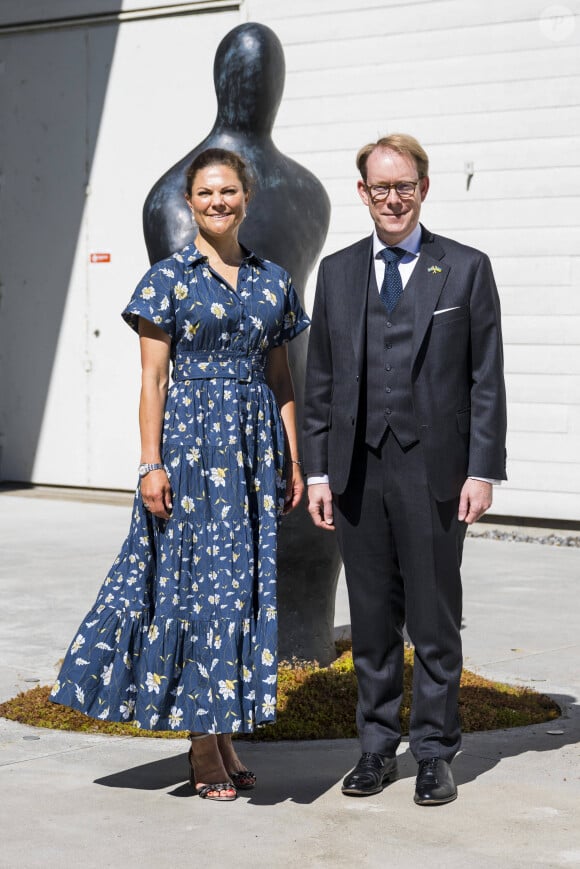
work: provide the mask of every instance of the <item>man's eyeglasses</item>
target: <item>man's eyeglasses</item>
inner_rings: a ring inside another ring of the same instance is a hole
[[[409,199],[413,197],[417,186],[419,184],[419,180],[415,181],[404,181],[393,184],[385,184],[365,186],[374,203],[381,202],[387,199],[390,190],[394,190],[401,199]]]

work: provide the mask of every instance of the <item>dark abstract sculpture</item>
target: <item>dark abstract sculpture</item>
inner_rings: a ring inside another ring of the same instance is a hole
[[[282,96],[285,74],[283,49],[275,33],[263,24],[250,23],[240,25],[228,33],[218,47],[214,64],[214,78],[218,105],[216,121],[210,133],[200,144],[177,163],[154,185],[145,202],[143,219],[146,244],[151,262],[156,262],[192,241],[197,232],[184,198],[186,169],[196,155],[211,146],[234,150],[248,162],[254,175],[255,189],[240,235],[241,242],[257,253],[285,267],[291,274],[298,291],[303,294],[307,278],[323,246],[329,224],[330,204],[324,188],[312,173],[282,154],[272,142],[272,128]],[[335,657],[333,637],[334,601],[340,561],[334,535],[314,528],[303,505],[282,522],[278,558],[280,628],[279,650],[282,657],[296,656],[326,664]],[[300,418],[307,340],[303,334],[289,345]]]

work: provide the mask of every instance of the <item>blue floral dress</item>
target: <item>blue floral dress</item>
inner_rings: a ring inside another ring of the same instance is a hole
[[[130,531],[97,597],[69,649],[50,699],[106,721],[131,721],[140,728],[211,732],[251,732],[255,725],[275,720],[277,664],[276,555],[277,530],[285,493],[284,438],[279,409],[263,374],[268,351],[300,334],[309,324],[287,273],[278,266],[249,253],[242,262],[235,291],[211,269],[193,243],[171,257],[152,266],[138,286],[122,317],[137,331],[139,316],[156,324],[171,336],[172,382],[165,407],[161,454],[174,493],[171,519],[158,520],[145,510],[137,488]]]

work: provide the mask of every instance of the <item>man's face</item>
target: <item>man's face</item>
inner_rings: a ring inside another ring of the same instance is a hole
[[[367,207],[375,224],[378,236],[384,243],[391,246],[396,245],[409,235],[418,224],[422,202],[426,197],[429,187],[429,178],[419,179],[417,168],[411,156],[387,149],[378,148],[372,152],[367,161],[367,175],[366,184],[361,178],[356,185],[360,196]],[[402,198],[395,189],[390,189],[385,198],[383,189],[381,202],[370,192],[368,188],[379,188],[397,184],[403,182],[418,182],[412,195]]]

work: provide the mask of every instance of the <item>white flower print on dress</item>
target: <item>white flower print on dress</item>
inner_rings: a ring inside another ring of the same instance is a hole
[[[70,650],[73,655],[77,653],[84,644],[86,639],[80,634],[78,634],[75,639],[72,645]]]
[[[195,463],[199,462],[201,453],[197,447],[191,447],[186,454],[186,460],[191,467],[192,465],[192,468]]]
[[[274,716],[276,707],[276,699],[273,695],[265,694],[262,704],[262,714],[266,717],[270,717]]]
[[[136,703],[134,699],[131,698],[126,700],[120,705],[119,710],[124,720],[130,719],[134,711]]]
[[[262,292],[267,301],[273,306],[278,305],[278,300],[275,294],[268,289],[264,289]]]
[[[171,729],[178,729],[183,719],[183,710],[172,705],[170,714],[168,718],[168,722]]]
[[[231,680],[220,680],[218,683],[220,695],[225,699],[234,698],[235,694],[234,695],[235,682]]]
[[[274,662],[274,655],[267,648],[262,651],[262,663],[267,666],[271,666]]]
[[[191,341],[193,340],[199,328],[200,322],[193,324],[188,320],[185,320],[184,325],[183,333],[186,340]]]
[[[188,496],[184,496],[181,501],[181,505],[185,513],[189,514],[195,510],[195,504],[192,498]]]
[[[218,487],[225,487],[226,481],[226,473],[227,469],[220,467],[212,467],[210,470],[210,479],[212,483]]]
[[[159,694],[160,687],[162,679],[163,678],[156,673],[148,672],[146,678],[146,684],[147,690],[151,693]]]

